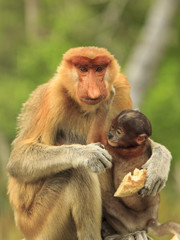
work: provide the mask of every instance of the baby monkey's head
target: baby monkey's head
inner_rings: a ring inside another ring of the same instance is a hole
[[[125,147],[125,148],[138,146],[146,142],[147,138],[152,135],[152,129],[150,121],[149,121],[145,115],[140,112],[136,110],[124,110],[114,119],[112,121],[111,127],[109,132],[107,133],[108,143],[113,147]]]

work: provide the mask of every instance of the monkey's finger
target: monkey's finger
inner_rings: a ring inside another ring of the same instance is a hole
[[[147,240],[147,238],[142,238],[144,237],[140,234],[136,234],[135,236],[134,234],[134,239],[137,240]]]
[[[97,147],[98,146],[103,149],[105,149],[104,145],[100,143],[97,143]]]
[[[95,155],[91,157],[93,158],[86,160],[88,161],[84,161],[86,162],[86,166],[93,172],[98,173],[105,171],[106,167],[107,168],[113,167],[112,166],[111,160],[110,162],[103,154],[95,154]]]
[[[108,161],[112,161],[112,157],[109,153],[105,148],[103,144],[99,143],[95,143],[95,145],[97,148],[97,150],[96,151],[104,156]]]
[[[143,239],[149,240],[153,240],[147,235],[148,234],[144,231],[141,232]]]
[[[156,177],[158,176],[155,177],[148,180],[150,181],[147,181],[147,185],[149,190],[147,193],[147,195],[150,195],[155,196],[157,192],[158,187],[159,189],[160,180]]]
[[[106,240],[126,240],[124,239],[123,239],[121,235],[117,234],[113,234],[113,235],[108,236],[103,239]]]
[[[95,145],[103,149],[105,149],[104,145],[102,143],[98,142],[99,143],[95,143]]]
[[[110,162],[112,162],[112,156],[106,151],[101,153],[103,154],[102,155]]]
[[[111,168],[112,166],[112,164],[111,159],[113,158],[107,158],[107,156],[103,154],[102,153],[102,157],[100,159],[101,163],[103,164],[105,168]]]
[[[121,240],[134,240],[134,235],[133,234],[129,234],[122,237],[121,235]]]
[[[151,237],[147,236],[147,239],[149,240],[153,240]]]
[[[143,231],[141,232],[136,232],[134,235],[135,240],[147,240],[147,236],[145,232]]]
[[[92,172],[99,173],[105,171],[106,168],[110,166],[112,166],[111,162],[108,161],[104,158],[103,160],[102,157],[98,156],[94,156],[94,157],[88,160],[86,165]]]
[[[165,185],[165,181],[161,181],[161,182],[157,191],[158,194],[162,189],[163,189]]]
[[[145,185],[139,192],[139,194],[143,197],[147,195],[152,195],[154,196],[156,194],[159,187],[160,181],[159,183],[159,178],[155,175],[152,175],[148,176],[146,180]],[[157,187],[156,185],[157,183]]]
[[[102,159],[100,158],[105,159],[106,162],[108,160],[110,162],[112,161],[112,157],[109,153],[104,147],[103,145],[99,143],[94,143],[96,144],[91,144],[92,147],[93,145],[92,151],[96,156],[97,158]]]
[[[131,235],[127,236],[128,237],[124,240],[134,240],[134,236],[132,235]]]
[[[149,192],[150,195],[155,196],[157,193],[160,187],[161,183],[161,182],[159,179],[155,184],[153,188],[152,187],[151,192]]]
[[[101,151],[101,156],[103,156],[103,160],[104,159],[109,162],[112,162],[112,157],[108,152],[108,151],[104,149],[102,150]]]
[[[148,187],[144,187],[140,190],[139,190],[138,194],[142,197],[146,196],[149,191],[149,188]]]
[[[92,172],[97,173],[103,172],[105,169],[104,165],[99,161],[94,162],[96,163],[90,163],[89,162],[88,167]]]

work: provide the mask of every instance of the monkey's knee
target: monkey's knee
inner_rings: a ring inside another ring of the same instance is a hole
[[[43,186],[41,190],[33,201],[32,208],[29,216],[25,211],[22,213],[18,212],[16,220],[26,239],[35,240],[53,239],[74,240],[78,238],[80,240],[97,240],[101,239],[100,235],[101,223],[101,196],[99,183],[97,175],[94,173],[89,172],[83,168],[73,169],[73,170],[56,175],[55,177],[48,180]]]

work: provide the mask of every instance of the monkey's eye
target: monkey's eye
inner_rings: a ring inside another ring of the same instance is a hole
[[[100,66],[96,68],[96,72],[101,72],[105,69],[101,66]]]
[[[122,131],[119,129],[115,132],[119,135],[121,135]]]
[[[80,71],[83,72],[88,72],[88,68],[86,67],[80,67]]]
[[[110,130],[114,130],[115,129],[114,126],[113,127],[112,125]]]

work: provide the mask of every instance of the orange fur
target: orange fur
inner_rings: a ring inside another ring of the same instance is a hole
[[[77,96],[76,88],[71,86],[78,84],[71,77],[68,70],[69,66],[65,65],[78,53],[84,56],[91,55],[91,58],[97,58],[97,54],[106,54],[111,59],[113,67],[111,67],[111,77],[108,79],[111,84],[113,81],[113,86],[115,87],[116,93],[112,111],[114,117],[119,110],[120,109],[132,109],[132,102],[129,96],[129,92],[130,86],[128,82],[126,77],[122,74],[118,74],[119,68],[116,61],[112,61],[113,57],[107,50],[94,47],[85,49],[80,47],[76,49],[71,49],[65,54],[57,74],[55,76],[49,83],[46,90],[43,95],[39,105],[37,109],[31,124],[32,128],[29,129],[29,133],[26,137],[26,141],[28,139],[31,141],[38,141],[41,136],[41,140],[43,143],[52,145],[55,144],[56,138],[55,134],[58,128],[61,123],[61,119],[66,119],[71,118],[71,112],[73,116],[79,120],[76,121],[81,123],[81,128],[84,124],[84,120],[79,119],[79,112],[77,112],[79,106],[75,103],[79,104],[79,100]],[[83,105],[85,112],[90,111],[94,112],[97,106],[86,106],[81,103]],[[67,111],[67,109],[69,109],[70,117]],[[91,53],[89,53],[89,49],[91,49]]]
[[[82,157],[87,155],[85,151],[83,156],[79,157],[78,150],[74,150],[73,155],[71,152],[78,144],[77,149],[86,144],[87,135],[98,110],[103,103],[109,99],[110,91],[114,86],[116,93],[108,117],[107,128],[111,121],[120,111],[131,107],[131,102],[129,94],[129,90],[130,86],[124,76],[120,74],[120,68],[117,62],[114,58],[106,49],[93,47],[79,47],[81,48],[70,49],[64,56],[55,76],[47,83],[41,86],[34,91],[22,110],[19,120],[19,132],[17,137],[13,143],[13,149],[8,166],[9,178],[9,183],[8,190],[10,197],[10,201],[14,209],[17,224],[27,239],[35,240],[38,239],[61,239],[65,240],[72,239],[85,239],[100,239],[101,200],[100,195],[99,182],[100,181],[102,189],[107,190],[110,184],[110,178],[111,172],[108,171],[99,175],[99,181],[97,176],[83,165],[86,159]],[[70,63],[72,59],[77,56],[82,56],[100,63],[100,59],[104,61],[103,64],[109,62],[105,76],[107,95],[103,98],[102,102],[92,105],[85,104],[79,99],[78,90],[79,75],[76,66]],[[97,197],[91,199],[92,195]],[[64,151],[62,155],[62,148]]]

